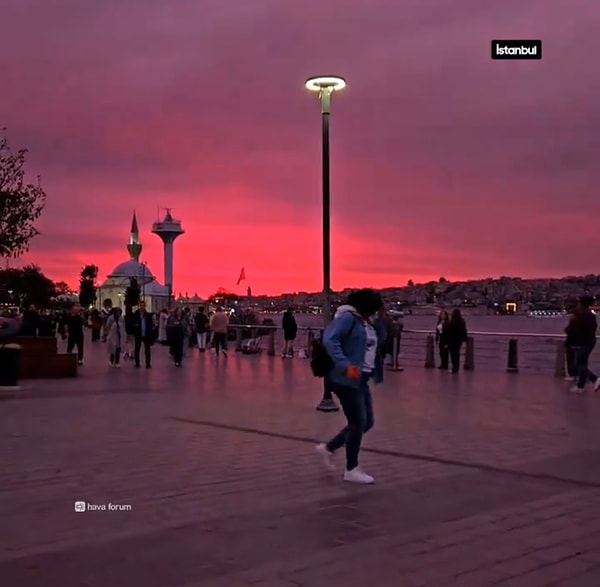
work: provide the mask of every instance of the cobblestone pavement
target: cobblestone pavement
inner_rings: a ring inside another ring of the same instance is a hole
[[[371,487],[352,486],[321,470],[312,453],[315,440],[327,438],[344,423],[341,414],[323,414],[313,410],[320,396],[321,382],[312,377],[306,361],[232,355],[227,359],[192,352],[181,370],[168,363],[165,349],[156,347],[153,369],[109,368],[102,345],[89,346],[89,354],[77,380],[24,382],[22,392],[0,395],[0,583],[5,587],[195,587],[364,585],[370,582],[393,586],[600,586],[600,433],[600,395],[568,395],[566,383],[536,376],[461,372],[458,376],[419,369],[387,374],[387,383],[374,389],[377,425],[365,438],[362,464],[378,481]],[[74,512],[74,501],[106,507],[107,511]]]

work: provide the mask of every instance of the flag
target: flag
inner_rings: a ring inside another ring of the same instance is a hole
[[[245,270],[246,269],[242,268],[236,285],[239,285],[241,281],[246,280]]]

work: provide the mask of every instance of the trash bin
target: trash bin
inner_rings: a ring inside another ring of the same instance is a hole
[[[0,391],[6,390],[7,391],[20,389],[19,385],[19,373],[21,353],[22,346],[16,344],[0,345]]]

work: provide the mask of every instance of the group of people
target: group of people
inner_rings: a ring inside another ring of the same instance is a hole
[[[437,344],[440,360],[439,370],[449,371],[454,374],[459,373],[461,348],[468,339],[468,333],[465,319],[459,309],[455,308],[450,316],[446,310],[441,310],[439,314],[435,332],[435,340]]]
[[[141,353],[143,348],[146,368],[150,368],[152,361],[152,347],[157,342],[168,347],[175,366],[181,367],[186,347],[198,347],[200,352],[205,352],[210,343],[215,349],[217,356],[221,353],[227,358],[227,336],[229,319],[223,308],[219,307],[209,317],[202,307],[194,316],[189,309],[176,308],[172,311],[164,309],[156,316],[147,311],[145,302],[141,301],[136,311],[124,314],[119,307],[108,310],[104,324],[104,339],[107,344],[110,364],[118,368],[122,356],[133,360],[136,367],[141,367]],[[209,341],[209,334],[213,335]]]

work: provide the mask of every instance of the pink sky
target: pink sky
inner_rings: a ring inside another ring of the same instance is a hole
[[[12,49],[0,55],[0,126],[6,126],[12,146],[30,148],[28,170],[42,176],[48,199],[38,236],[24,261],[38,263],[49,276],[75,285],[83,264],[98,263],[102,278],[128,256],[125,248],[133,209],[137,210],[145,259],[156,277],[163,279],[161,242],[149,231],[159,208],[170,206],[187,233],[176,242],[174,291],[208,295],[221,286],[232,290],[243,265],[248,279],[237,290],[251,286],[256,294],[321,288],[320,114],[317,97],[303,90],[303,81],[312,74],[335,73],[346,77],[349,87],[334,97],[332,113],[332,287],[404,285],[407,280],[450,279],[505,275],[537,276],[599,272],[597,241],[600,218],[600,145],[599,4],[597,0],[507,0],[499,3],[476,0],[309,0],[200,1],[126,0],[99,3],[86,0],[0,0],[3,45]],[[492,38],[543,39],[542,61],[491,61],[490,42]]]

